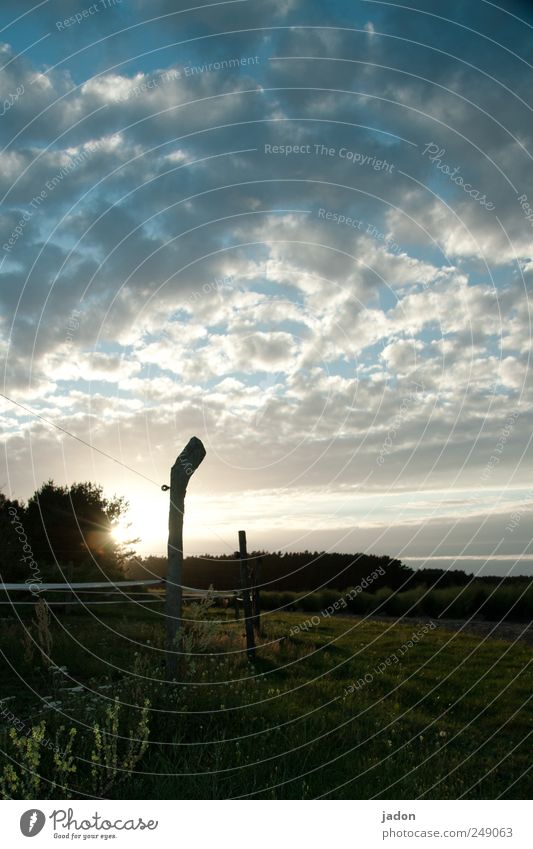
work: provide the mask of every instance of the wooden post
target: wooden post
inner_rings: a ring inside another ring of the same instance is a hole
[[[65,597],[67,602],[65,606],[65,614],[67,615],[71,614],[75,612],[75,592],[71,590],[67,592]],[[74,566],[72,561],[68,561],[66,569],[66,574],[67,582],[70,586],[74,579]],[[69,601],[73,603],[68,604]]]
[[[177,673],[178,630],[181,626],[182,602],[183,536],[184,500],[189,479],[204,459],[206,452],[201,440],[193,436],[177,458],[171,470],[168,549],[168,565],[166,583],[166,670],[168,679],[175,678]]]
[[[257,558],[255,559],[252,571],[252,608],[253,626],[258,635],[260,632],[260,592],[258,584],[261,579],[262,558]]]
[[[240,572],[243,601],[243,607],[246,632],[247,650],[248,658],[253,661],[255,658],[255,649],[254,634],[250,594],[250,584],[248,566],[248,559],[246,543],[246,533],[243,529],[238,532],[239,542],[240,564]]]

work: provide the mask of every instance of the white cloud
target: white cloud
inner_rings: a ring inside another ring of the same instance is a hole
[[[462,64],[379,36],[383,21],[358,19],[358,32],[290,26],[305,8],[294,0],[268,2],[241,5],[248,32],[210,38],[226,20],[224,8],[196,12],[194,43],[131,66],[102,58],[92,78],[83,64],[46,70],[18,57],[2,72],[5,89],[22,80],[27,90],[0,127],[7,148],[0,165],[0,189],[6,193],[1,226],[8,240],[37,192],[74,158],[82,160],[32,213],[2,265],[2,353],[6,359],[7,389],[75,432],[91,432],[99,444],[163,479],[177,444],[196,431],[209,445],[202,493],[250,490],[279,532],[292,503],[292,525],[328,537],[330,514],[347,488],[353,501],[334,526],[344,531],[348,520],[367,530],[395,525],[395,511],[377,495],[364,517],[353,487],[364,486],[367,494],[393,491],[477,485],[511,406],[520,404],[520,417],[493,476],[500,486],[523,472],[518,461],[530,435],[532,391],[528,379],[530,340],[531,229],[509,185],[526,186],[533,169],[510,133],[527,143],[521,104],[511,95],[519,81],[511,63],[500,66],[511,94]],[[44,427],[4,410],[8,447],[20,468],[38,453],[36,473],[46,477],[63,467],[61,451],[65,450],[72,475],[84,472],[84,462]],[[498,219],[452,182],[421,151],[433,139],[446,151],[443,158],[494,200]],[[186,64],[258,52],[262,62],[237,72],[162,78]],[[399,423],[387,461],[379,469],[375,460],[415,375],[423,387]],[[151,14],[169,12],[159,31],[185,40],[190,34],[180,7],[165,1],[151,6]],[[437,498],[403,504],[405,525],[430,517]],[[391,173],[347,160],[340,149],[393,164]],[[311,153],[265,155],[265,145],[310,145]],[[284,30],[253,32],[259,18],[290,22]],[[80,327],[65,345],[66,324],[73,308],[81,310]],[[365,58],[397,70],[324,59]],[[93,471],[111,485],[112,472],[98,460]],[[23,494],[29,494],[32,479],[24,470],[17,479]],[[448,528],[463,508],[444,504]],[[398,25],[398,10],[384,9],[385,23]],[[335,151],[331,156],[314,153],[315,142]],[[360,228],[338,223],[338,216],[361,221]],[[479,499],[479,515],[489,510],[491,497]],[[319,208],[337,213],[337,221],[318,216]],[[439,34],[429,25],[427,35],[440,48]],[[275,59],[293,55],[317,59]]]

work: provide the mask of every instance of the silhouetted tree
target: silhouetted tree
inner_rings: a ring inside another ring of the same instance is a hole
[[[22,558],[27,555],[23,547],[26,543],[23,535],[24,529],[25,507],[16,500],[8,500],[4,494],[0,492],[0,582],[14,582],[21,581],[24,560]],[[24,574],[22,581],[28,576]]]
[[[75,483],[68,487],[59,486],[50,480],[40,487],[29,500],[25,513],[25,523],[35,559],[48,578],[61,579],[61,570],[57,567],[72,564],[69,569],[74,580],[101,579],[105,576],[116,579],[122,575],[122,565],[127,552],[114,538],[112,532],[114,525],[127,508],[127,502],[122,497],[104,498],[102,487],[90,482]]]

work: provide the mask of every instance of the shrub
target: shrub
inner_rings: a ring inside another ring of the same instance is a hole
[[[432,591],[424,604],[424,610],[431,615],[439,615],[448,618],[463,619],[482,614],[483,604],[490,588],[480,585],[471,585],[467,587],[451,587],[446,589]]]
[[[287,610],[296,610],[296,603],[298,599],[298,593],[286,591],[281,593],[280,594],[281,602],[281,606]]]
[[[306,612],[318,612],[322,610],[322,602],[321,597],[319,593],[313,592],[315,593],[310,593],[303,597],[299,599],[298,606],[302,610]]]
[[[67,730],[62,725],[47,737],[47,729],[44,721],[33,727],[25,734],[12,727],[8,735],[8,755],[12,758],[0,775],[0,789],[3,799],[44,799],[61,797],[71,798],[73,793],[93,795],[106,795],[114,784],[129,777],[146,752],[149,734],[149,701],[145,700],[137,725],[131,729],[125,743],[124,734],[119,735],[119,704],[116,700],[105,712],[102,721],[94,723],[89,732],[79,733],[75,726]],[[44,778],[46,774],[54,776],[53,782]]]
[[[266,592],[261,592],[260,601],[262,609],[269,610],[281,610],[281,612],[295,610],[301,605],[304,610],[305,599],[302,600],[299,593],[286,591],[284,592],[268,591]]]
[[[369,610],[374,611],[378,614],[387,614],[388,610],[387,607],[390,599],[394,592],[390,587],[383,587],[373,594],[370,594],[371,601]]]
[[[424,612],[430,616],[434,617],[438,617],[459,591],[460,588],[456,587],[451,588],[431,590],[422,602]]]
[[[518,583],[510,586],[505,586],[494,589],[492,595],[486,599],[482,611],[485,618],[497,620],[506,619],[521,621],[531,621],[533,610],[533,583]]]
[[[321,600],[321,609],[324,609],[338,601],[344,594],[337,590],[326,589],[319,593]]]
[[[281,607],[281,593],[274,591],[270,591],[266,592],[261,592],[261,606],[263,609],[276,610]]]
[[[402,593],[398,593],[390,595],[386,602],[386,612],[394,616],[416,616],[423,612],[423,601],[422,597],[428,591],[424,585],[421,585]]]
[[[361,614],[369,613],[375,606],[375,596],[370,593],[362,592],[356,595],[351,599],[348,600],[348,608],[350,612]]]

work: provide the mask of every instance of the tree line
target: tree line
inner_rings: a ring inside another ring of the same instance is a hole
[[[394,590],[409,589],[420,585],[445,587],[466,585],[473,577],[460,570],[424,569],[415,570],[395,558],[362,553],[349,554],[307,550],[302,552],[278,552],[253,551],[250,555],[257,564],[258,580],[264,591],[309,591],[323,589],[345,590],[367,581],[366,591],[374,592],[384,587]],[[240,562],[236,553],[232,555],[214,555],[189,556],[184,559],[184,585],[205,590],[212,585],[215,589],[228,590],[240,587]],[[133,570],[136,577],[152,575],[164,576],[166,571],[166,558],[161,556],[150,556],[137,559]]]
[[[90,482],[81,482],[62,487],[49,480],[36,490],[27,503],[9,499],[0,491],[0,581],[23,583],[33,577],[38,569],[39,581],[59,581],[119,580],[124,577],[141,578],[166,575],[167,558],[160,556],[137,557],[128,545],[121,544],[113,537],[113,528],[127,511],[127,501],[122,497],[105,498],[102,487]],[[311,591],[320,589],[343,590],[368,582],[367,591],[373,593],[386,586],[393,591],[410,589],[422,585],[441,589],[467,585],[473,576],[463,571],[432,568],[412,569],[397,558],[361,553],[352,554],[307,550],[302,552],[254,551],[249,555],[257,564],[258,581],[265,591]],[[240,561],[236,554],[191,556],[184,558],[184,586],[206,589],[212,586],[220,591],[240,588]],[[490,576],[474,578],[475,583],[501,582],[501,578]],[[508,584],[525,578],[508,576],[502,582]]]

